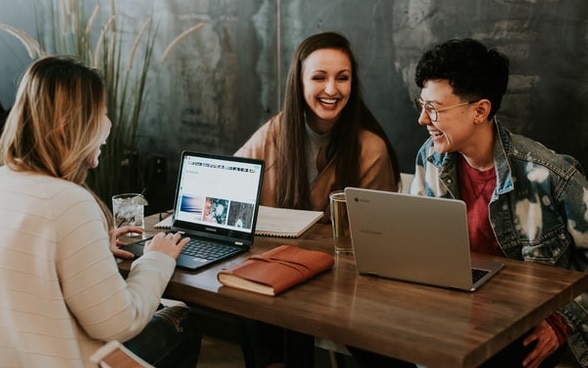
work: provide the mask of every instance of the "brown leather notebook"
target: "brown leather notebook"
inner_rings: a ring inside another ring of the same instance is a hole
[[[324,252],[305,249],[291,245],[283,245],[261,254],[252,256],[240,264],[230,269],[220,271],[217,276],[222,285],[273,296],[277,295],[290,288],[318,274],[331,268],[334,264],[334,256]]]

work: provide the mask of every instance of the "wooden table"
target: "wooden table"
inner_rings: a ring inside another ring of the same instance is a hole
[[[356,274],[354,256],[337,256],[335,268],[276,297],[271,297],[224,287],[217,280],[217,271],[236,265],[250,255],[262,252],[282,244],[292,244],[333,253],[333,245],[330,225],[318,224],[297,239],[257,237],[249,253],[218,264],[199,272],[177,269],[165,293],[165,297],[184,301],[188,304],[200,305],[273,324],[305,334],[326,338],[342,344],[349,345],[431,367],[476,367],[560,307],[588,288],[588,274],[524,262],[501,259],[505,266],[503,270],[474,294]],[[148,230],[158,219],[156,215],[147,219]],[[120,262],[121,273],[128,271],[129,262]]]

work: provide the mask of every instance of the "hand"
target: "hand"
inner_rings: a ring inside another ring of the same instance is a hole
[[[130,252],[118,248],[127,244],[119,239],[122,235],[132,232],[142,234],[144,230],[142,227],[130,226],[122,226],[122,227],[114,229],[110,231],[110,249],[114,256],[117,257],[130,260],[134,258],[134,255]]]
[[[534,341],[536,341],[536,346],[526,357],[523,362],[523,367],[530,368],[537,368],[543,361],[546,358],[557,350],[559,346],[558,340],[555,332],[552,328],[546,321],[541,321],[523,341],[523,345],[527,346]]]
[[[162,232],[160,232],[147,242],[144,249],[144,253],[152,251],[159,251],[165,253],[176,260],[184,246],[189,242],[190,238],[181,238],[182,234],[178,233],[173,234],[171,233],[166,234]]]

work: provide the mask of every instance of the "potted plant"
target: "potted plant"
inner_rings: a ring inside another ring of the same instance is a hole
[[[125,37],[125,30],[118,17],[114,1],[111,1],[109,14],[102,14],[100,6],[96,5],[91,13],[86,12],[81,0],[51,0],[49,8],[44,10],[50,14],[42,16],[42,10],[35,8],[37,32],[36,38],[19,29],[0,23],[0,29],[16,37],[26,49],[29,55],[33,59],[52,54],[66,54],[75,56],[100,72],[106,85],[108,113],[113,125],[108,142],[103,148],[99,167],[90,171],[87,183],[106,203],[110,203],[110,199],[113,194],[128,191],[141,191],[144,185],[141,178],[139,167],[139,157],[135,148],[135,142],[141,119],[147,79],[153,60],[154,43],[157,35],[157,26],[153,24],[152,17],[145,19],[131,39]],[[164,61],[180,41],[200,28],[204,25],[200,23],[187,29],[173,40],[161,55],[160,61]]]

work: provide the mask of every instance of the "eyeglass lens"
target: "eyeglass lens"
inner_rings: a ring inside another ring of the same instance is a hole
[[[423,102],[417,98],[414,100],[416,108],[419,114],[421,114],[424,107],[425,112],[431,120],[431,121],[435,122],[437,119],[437,111],[434,107],[429,104]]]

